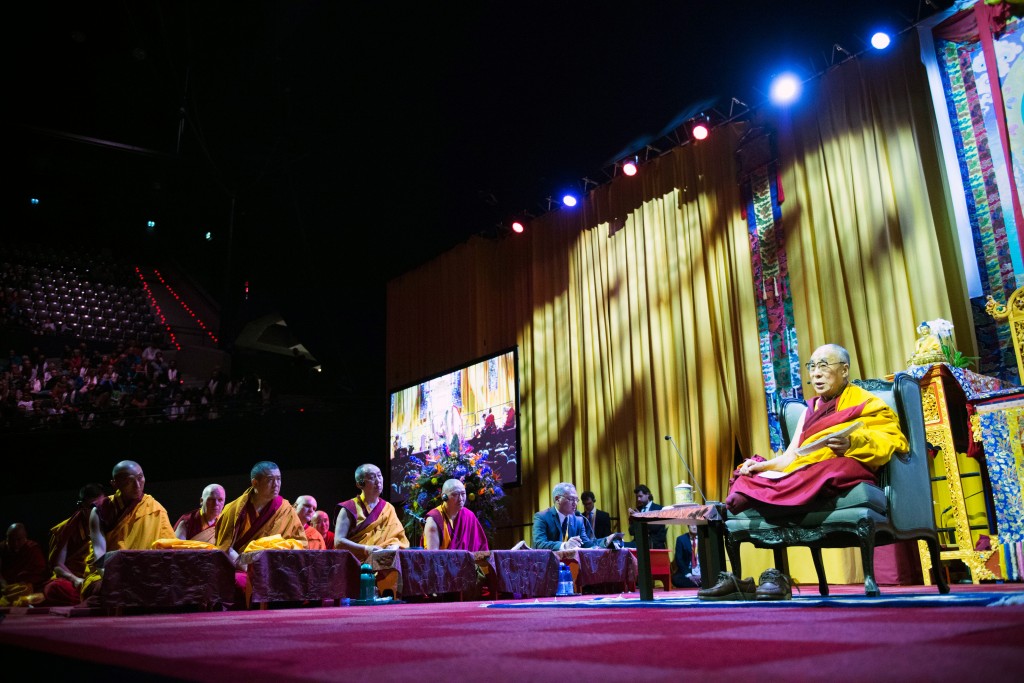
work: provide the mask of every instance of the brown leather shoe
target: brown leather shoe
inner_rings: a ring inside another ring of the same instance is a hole
[[[699,599],[713,601],[740,600],[751,600],[755,598],[756,587],[752,577],[738,579],[730,572],[719,572],[718,580],[712,587],[699,589],[697,593]]]
[[[761,574],[758,585],[756,589],[756,599],[760,601],[777,600],[788,600],[792,598],[792,591],[790,578],[776,568],[769,568]]]

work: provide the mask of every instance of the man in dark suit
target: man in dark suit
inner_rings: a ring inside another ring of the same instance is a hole
[[[623,534],[616,533],[603,537],[593,538],[588,529],[583,517],[576,512],[578,500],[576,488],[572,483],[560,482],[553,489],[553,506],[534,515],[532,536],[533,542],[532,547],[536,549],[563,550],[570,550],[578,548],[610,548],[615,540],[621,540]]]
[[[591,491],[585,491],[581,494],[580,499],[583,505],[583,516],[589,523],[594,536],[598,538],[607,536],[611,534],[611,522],[609,513],[595,508],[596,500],[595,494]]]
[[[662,509],[662,506],[653,501],[653,496],[649,488],[644,484],[640,484],[634,490],[636,497],[636,509],[629,508],[630,514],[654,511]],[[662,524],[648,524],[650,549],[667,549],[667,526]],[[633,540],[626,546],[635,548],[640,531],[638,522],[631,522],[628,529]]]
[[[686,587],[691,588],[701,586],[700,568],[697,556],[697,537],[698,531],[696,525],[689,525],[688,533],[679,535],[676,540],[671,579],[673,586],[680,588]]]

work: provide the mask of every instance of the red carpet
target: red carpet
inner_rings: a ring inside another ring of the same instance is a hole
[[[857,680],[904,681],[974,679],[1017,682],[1024,667],[1024,605],[985,607],[892,608],[759,606],[755,609],[703,607],[699,609],[619,608],[553,610],[539,606],[535,609],[488,609],[485,603],[398,604],[372,607],[326,607],[235,612],[68,618],[51,615],[8,614],[0,626],[0,653],[7,669],[52,672],[45,680],[313,681],[317,680],[448,681],[453,677],[494,680],[562,681],[567,677],[584,681],[680,681],[682,676],[708,675],[714,680]],[[1022,593],[1018,585],[953,586],[953,593],[974,591]],[[923,592],[924,587],[884,588],[882,594]],[[832,595],[857,594],[861,586],[835,586]],[[655,592],[656,600],[694,591]]]

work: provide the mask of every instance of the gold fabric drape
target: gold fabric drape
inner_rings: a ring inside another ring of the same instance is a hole
[[[507,489],[514,530],[502,544],[526,538],[533,513],[551,504],[551,488],[561,480],[596,492],[600,508],[609,510],[624,531],[635,484],[647,483],[660,503],[672,503],[674,484],[689,478],[665,435],[673,435],[708,498],[722,500],[736,458],[769,451],[769,444],[747,226],[743,216],[733,152],[749,122],[719,127],[706,142],[679,147],[645,165],[637,178],[620,177],[594,190],[578,208],[552,211],[531,222],[525,235],[490,241],[478,237],[388,284],[388,383],[393,387],[517,343],[520,351],[522,487]],[[881,376],[906,366],[919,320],[944,317],[956,323],[960,348],[973,347],[967,303],[937,152],[925,76],[913,44],[886,55],[849,60],[818,79],[791,114],[760,113],[756,124],[777,130],[784,201],[782,217],[801,358],[826,341],[844,344],[854,357],[854,376]]]

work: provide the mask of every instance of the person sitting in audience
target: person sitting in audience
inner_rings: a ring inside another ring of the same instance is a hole
[[[590,525],[594,537],[604,537],[612,533],[611,528],[611,520],[608,512],[596,508],[596,499],[595,494],[591,491],[585,491],[581,494],[580,499],[583,504],[584,510],[583,515]]]
[[[175,524],[175,530],[174,534],[178,539],[198,541],[214,544],[216,539],[216,523],[224,509],[226,498],[226,491],[220,484],[212,483],[204,488],[201,496],[200,507],[182,515]]]
[[[7,528],[5,541],[0,542],[0,604],[7,606],[14,604],[21,598],[26,598],[38,592],[46,578],[46,560],[38,543],[28,538],[25,524],[16,521]]]
[[[317,501],[312,495],[301,495],[296,500],[294,505],[298,517],[302,523],[309,550],[325,550],[327,546],[324,538],[312,523],[312,521],[317,511]]]
[[[103,576],[103,566],[108,552],[119,550],[149,550],[157,539],[174,537],[174,531],[165,508],[150,495],[144,493],[146,479],[141,466],[135,461],[125,460],[114,465],[111,483],[115,490],[114,496],[106,497],[90,512],[89,526],[90,530],[91,550],[86,562],[86,572],[81,592],[84,602],[91,603],[98,598]]]
[[[355,484],[362,492],[356,497],[341,503],[335,529],[335,547],[351,551],[360,562],[366,561],[373,552],[386,549],[408,548],[410,544],[393,505],[380,497],[383,490],[383,475],[377,466],[370,464],[362,464],[355,470]]]
[[[700,565],[698,559],[698,532],[697,525],[692,524],[688,526],[688,533],[679,535],[676,540],[673,562],[673,572],[671,577],[672,585],[678,588],[689,588],[700,587],[701,583]]]
[[[449,479],[442,485],[442,503],[427,513],[423,535],[423,546],[429,550],[445,549],[458,550],[465,550],[473,552],[489,550],[488,540],[482,526],[473,511],[465,507],[466,499],[466,490],[464,485],[459,479]]]
[[[77,509],[70,517],[51,528],[50,535],[48,559],[52,572],[51,578],[43,585],[44,602],[41,604],[48,606],[69,606],[82,602],[81,589],[84,583],[85,565],[90,549],[89,521],[91,511],[105,499],[104,487],[97,483],[90,483],[82,487],[78,493]]]
[[[237,498],[226,505],[216,525],[216,545],[226,552],[233,563],[238,566],[239,557],[253,541],[270,537],[281,537],[269,542],[268,547],[296,547],[305,548],[307,544],[302,522],[298,517],[294,508],[280,494],[282,482],[281,472],[276,462],[262,461],[255,464],[251,470],[251,485]]]
[[[621,541],[623,534],[618,531],[602,538],[592,539],[582,516],[576,512],[578,498],[575,486],[568,482],[562,482],[555,485],[552,491],[554,506],[534,514],[532,536],[534,549],[571,550],[582,548],[606,548],[613,547],[616,541]]]
[[[644,484],[640,484],[633,490],[636,497],[636,509],[629,508],[629,514],[661,510],[662,506],[654,502],[651,490]],[[663,525],[648,525],[649,535],[649,548],[654,549],[667,549],[667,527]],[[629,531],[632,539],[626,547],[635,547],[640,530],[640,523],[632,520],[629,525]]]
[[[849,382],[850,356],[846,349],[836,344],[826,344],[816,349],[806,365],[816,396],[812,397],[796,428],[794,438],[782,455],[768,460],[757,456],[746,460],[734,471],[725,503],[730,513],[736,514],[750,507],[767,507],[775,509],[803,505],[836,495],[863,482],[877,483],[876,470],[888,462],[895,452],[905,452],[909,446],[893,410],[874,394]],[[762,573],[756,592],[757,600],[789,599],[791,595],[791,579],[774,567]],[[721,599],[718,595],[750,591],[737,589],[738,581],[730,573],[722,572],[716,585],[697,594],[704,599]],[[809,452],[798,455],[798,448],[823,440]],[[744,579],[743,583],[748,590],[753,579]]]
[[[330,550],[335,549],[335,535],[333,530],[331,530],[330,518],[327,512],[322,510],[317,510],[312,519],[311,523],[316,530],[323,536],[326,548]]]

